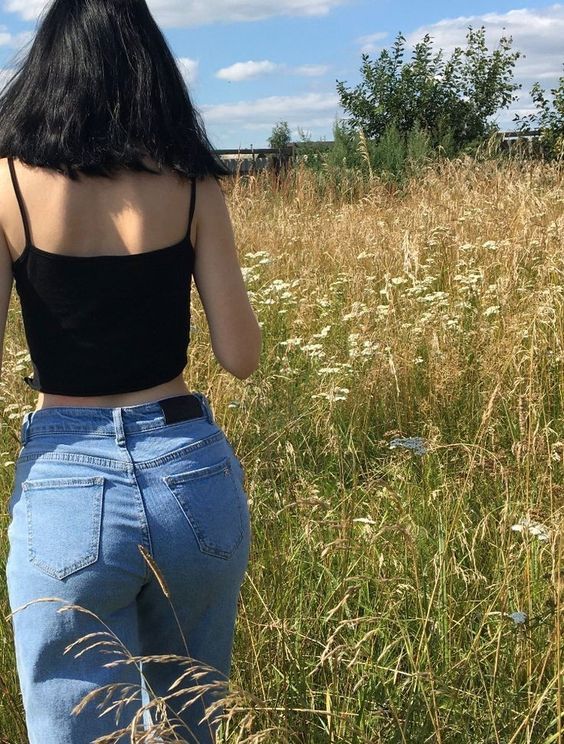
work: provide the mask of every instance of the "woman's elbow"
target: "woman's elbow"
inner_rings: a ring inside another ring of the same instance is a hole
[[[257,370],[260,365],[260,361],[262,349],[262,332],[258,322],[256,328],[252,335],[246,334],[244,338],[233,347],[233,340],[231,340],[230,348],[228,353],[216,353],[216,357],[221,366],[231,374],[241,380],[247,379]]]

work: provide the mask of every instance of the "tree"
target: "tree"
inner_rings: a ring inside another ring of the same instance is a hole
[[[535,81],[530,93],[538,112],[521,117],[518,113],[513,119],[518,125],[517,130],[524,134],[531,129],[539,128],[541,130],[540,139],[545,153],[549,159],[564,157],[564,76],[560,76],[558,88],[551,89],[553,100],[551,104],[539,83]]]
[[[271,148],[281,150],[288,146],[291,140],[290,130],[287,121],[276,123],[272,131],[272,135],[267,139]]]
[[[501,37],[498,48],[489,56],[485,41],[485,27],[475,30],[468,26],[466,49],[456,48],[447,62],[443,62],[443,49],[433,55],[433,43],[429,33],[415,46],[411,62],[404,62],[405,37],[399,32],[391,50],[384,49],[377,60],[371,61],[368,54],[363,54],[361,72],[365,80],[353,90],[347,90],[343,82],[336,80],[341,106],[352,115],[345,121],[351,130],[363,129],[367,137],[378,139],[393,125],[404,137],[417,126],[428,134],[434,147],[446,139],[453,142],[455,150],[484,137],[498,128],[487,121],[488,117],[518,98],[512,93],[522,86],[511,82],[515,61],[521,56],[521,52],[511,52],[512,37]]]

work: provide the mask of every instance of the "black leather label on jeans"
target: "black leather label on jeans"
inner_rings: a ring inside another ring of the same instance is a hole
[[[159,403],[163,411],[166,423],[168,424],[199,417],[205,416],[205,412],[200,401],[196,396],[190,395],[182,395],[159,400]]]

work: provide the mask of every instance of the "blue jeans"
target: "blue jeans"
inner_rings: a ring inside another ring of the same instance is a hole
[[[144,702],[181,691],[167,700],[167,715],[181,741],[207,744],[215,741],[221,705],[209,721],[201,720],[208,706],[226,694],[240,589],[248,564],[251,538],[250,517],[243,468],[223,430],[215,421],[208,398],[197,391],[189,396],[177,396],[197,409],[195,417],[187,419],[177,415],[175,398],[167,398],[168,410],[159,401],[124,407],[52,407],[26,413],[21,428],[21,443],[9,505],[8,550],[6,573],[17,666],[30,744],[89,744],[96,738],[129,725]],[[76,655],[95,641],[114,641],[113,633],[132,655],[179,655],[184,659],[103,666],[125,656],[110,646],[99,645]],[[70,712],[88,692],[110,684],[121,685],[102,708],[105,692],[96,695],[77,715]],[[170,603],[141,550],[153,557],[164,580]],[[116,725],[116,710],[100,713],[128,692],[132,699],[124,705]],[[142,715],[138,731],[161,719],[153,708]],[[106,636],[92,637],[65,652],[67,646],[88,633],[107,632]],[[193,671],[170,693],[169,685],[192,667]],[[202,696],[189,691],[192,686],[212,684]],[[77,609],[57,610],[74,603],[96,614],[97,618]],[[39,601],[15,611],[32,600],[54,596],[59,601]],[[190,657],[201,667],[186,666]],[[131,741],[125,733],[118,742]]]

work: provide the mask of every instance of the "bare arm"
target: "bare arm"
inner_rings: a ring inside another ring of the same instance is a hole
[[[220,186],[212,176],[196,182],[196,222],[197,234],[195,252],[194,280],[204,308],[210,331],[212,348],[216,358],[223,368],[241,380],[249,377],[259,366],[262,341],[262,333],[249,299],[239,263],[231,220],[225,198]]]

